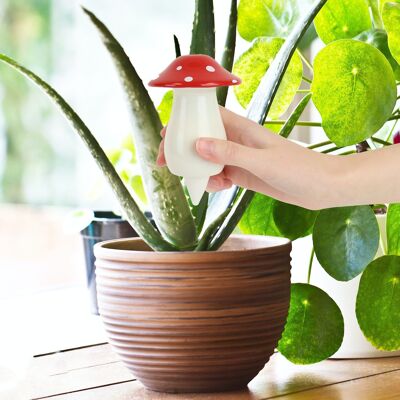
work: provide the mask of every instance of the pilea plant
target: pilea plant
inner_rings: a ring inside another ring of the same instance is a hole
[[[241,77],[244,83],[235,89],[236,98],[247,111],[247,117],[288,138],[296,125],[321,127],[328,139],[308,147],[327,153],[335,152],[342,154],[388,145],[400,114],[396,106],[400,56],[400,3],[359,0],[321,0],[311,1],[241,0],[238,8],[236,0],[232,0],[227,38],[221,64]],[[312,234],[314,244],[309,267],[309,278],[314,254],[328,273],[338,280],[349,280],[363,272],[357,303],[357,313],[361,327],[367,338],[378,348],[392,350],[400,348],[400,205],[390,205],[388,213],[388,255],[373,261],[379,241],[379,231],[373,209],[369,206],[350,207],[313,211],[280,202],[266,196],[239,188],[203,197],[199,205],[193,207],[180,179],[155,164],[162,125],[167,123],[172,102],[172,92],[167,92],[160,105],[156,108],[140,78],[122,47],[102,22],[90,11],[84,10],[97,29],[116,66],[126,93],[133,123],[135,151],[147,197],[157,228],[148,221],[128,187],[141,188],[139,181],[134,182],[122,171],[117,172],[113,165],[118,163],[119,154],[107,156],[89,129],[67,102],[48,84],[32,72],[5,55],[0,55],[0,59],[16,69],[37,84],[56,104],[86,145],[112,188],[128,221],[152,249],[159,251],[189,251],[218,250],[238,224],[243,233],[284,236],[293,240]],[[313,363],[327,358],[339,348],[343,337],[343,318],[337,305],[326,293],[308,283],[292,285],[290,310],[285,330],[278,347],[281,353],[295,363]],[[215,57],[213,0],[196,0],[190,53],[202,53]],[[315,30],[326,45],[311,64],[298,49],[300,41],[315,18]],[[322,122],[301,121],[300,117],[311,99],[321,115]],[[251,44],[234,64],[236,31]],[[286,119],[281,119],[300,92],[304,94]],[[218,90],[218,102],[224,106],[227,96],[227,87]],[[174,37],[176,56],[181,52],[178,40]],[[310,88],[299,89],[302,82]]]

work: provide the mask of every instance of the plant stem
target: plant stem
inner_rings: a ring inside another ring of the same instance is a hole
[[[339,147],[335,146],[335,147],[330,148],[322,151],[321,153],[327,154],[335,151],[341,149],[341,147]]]
[[[312,82],[312,80],[304,76],[302,76],[302,79],[306,82],[311,84]]]
[[[321,127],[322,125],[322,123],[320,122],[306,121],[298,121],[295,125],[302,126],[317,127]],[[283,125],[287,122],[284,120],[267,120],[266,119],[265,124],[276,125]]]
[[[390,146],[393,144],[391,143],[386,141],[378,138],[376,138],[372,136],[371,139],[375,142],[379,143],[385,146]]]
[[[311,92],[310,89],[299,89],[298,88],[297,93],[310,93]]]
[[[369,0],[368,2],[370,7],[373,21],[374,28],[381,29],[383,29],[383,22],[379,11],[379,7],[378,2],[377,2],[373,0]]]
[[[313,67],[311,63],[302,53],[302,52],[299,51],[300,56],[303,61],[309,69],[313,72]]]
[[[315,253],[314,248],[314,246],[311,251],[309,262],[308,271],[307,279],[307,283],[310,284],[310,280],[311,276],[312,266]]]
[[[212,238],[214,233],[219,229],[227,216],[231,210],[231,208],[227,208],[224,212],[219,215],[207,228],[199,241],[197,247],[196,245],[195,251],[202,251],[208,248],[210,238]]]
[[[325,146],[333,143],[329,140],[327,141],[326,141],[310,145],[309,147],[308,145],[308,149],[314,149]]]
[[[342,153],[336,154],[339,155],[347,155],[354,154],[357,152],[353,150],[350,150]]]
[[[398,121],[397,119],[394,123],[388,136],[386,139],[386,141],[390,141],[389,140],[392,136],[395,128],[398,122]]]

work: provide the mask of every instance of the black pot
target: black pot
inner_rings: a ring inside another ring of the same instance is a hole
[[[93,246],[97,243],[102,241],[122,238],[137,237],[138,235],[128,222],[117,215],[110,211],[94,211],[94,218],[90,224],[80,232],[83,239],[86,268],[87,286],[89,291],[90,301],[90,309],[92,313],[97,315],[99,314],[97,300],[95,274],[95,258],[93,252]]]

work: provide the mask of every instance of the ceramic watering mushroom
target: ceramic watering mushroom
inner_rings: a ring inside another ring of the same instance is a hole
[[[182,176],[191,198],[193,204],[198,205],[205,190],[210,176],[220,173],[223,169],[223,165],[214,164],[201,158],[196,152],[195,147],[196,139],[200,137],[211,137],[221,139],[226,139],[226,135],[219,109],[216,96],[216,88],[220,86],[238,85],[242,81],[218,64],[214,59],[206,55],[185,55],[177,58],[155,79],[149,82],[150,86],[173,88],[174,96],[173,105],[165,140],[165,157],[168,168],[175,175]]]

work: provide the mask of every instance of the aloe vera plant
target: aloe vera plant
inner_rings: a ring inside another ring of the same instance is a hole
[[[316,152],[348,154],[360,148],[388,145],[400,115],[399,110],[395,109],[400,59],[400,31],[399,26],[400,2],[332,0],[299,1],[251,0],[232,0],[226,41],[221,64],[242,77],[245,83],[234,92],[239,102],[247,108],[247,117],[287,138],[296,125],[318,127],[325,132],[329,140],[309,146]],[[380,238],[373,209],[365,206],[313,211],[280,202],[266,196],[236,187],[224,193],[205,195],[198,206],[193,206],[180,179],[164,168],[157,167],[155,161],[161,139],[159,133],[163,124],[167,124],[172,102],[172,92],[167,92],[159,106],[155,107],[135,68],[121,45],[104,24],[92,12],[83,9],[96,29],[115,65],[125,92],[134,129],[134,143],[147,197],[157,228],[151,225],[91,132],[70,105],[49,85],[32,72],[5,55],[0,55],[0,59],[33,81],[53,100],[82,139],[113,189],[129,222],[152,249],[159,251],[217,251],[237,226],[245,233],[267,235],[285,236],[293,240],[312,234],[314,245],[309,264],[309,278],[315,255],[330,275],[339,280],[348,280],[363,273],[357,307],[360,325],[367,338],[379,348],[391,350],[400,348],[400,303],[400,263],[399,206],[390,205],[388,217],[388,254],[378,262],[372,262]],[[338,307],[326,293],[310,284],[293,284],[288,321],[278,349],[291,361],[304,364],[319,361],[332,355],[340,346],[343,336],[343,318]],[[213,0],[196,0],[190,52],[215,56]],[[299,42],[314,20],[317,33],[326,45],[311,64],[299,50]],[[322,121],[301,121],[300,116],[311,101],[321,114]],[[237,31],[250,44],[249,49],[234,62]],[[373,283],[381,271],[387,280],[379,286],[380,303],[374,303],[378,295],[371,295]],[[294,94],[304,94],[286,119],[279,119],[293,102]],[[228,88],[218,88],[219,105],[225,105]],[[176,56],[181,54],[178,38],[174,37]],[[308,88],[298,89],[302,81]]]

